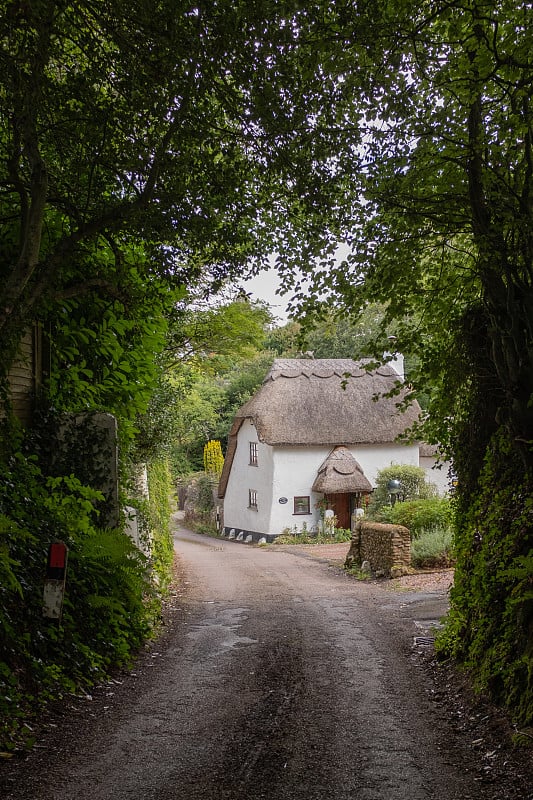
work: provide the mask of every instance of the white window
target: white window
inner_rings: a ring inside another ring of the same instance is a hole
[[[258,446],[257,442],[249,442],[249,464],[254,466],[258,466]]]

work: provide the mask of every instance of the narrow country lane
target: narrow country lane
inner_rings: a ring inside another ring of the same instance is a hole
[[[25,763],[7,766],[8,773],[0,791],[4,800],[298,800],[500,800],[526,797],[481,780],[461,737],[456,733],[445,707],[433,701],[430,676],[411,654],[415,625],[398,600],[352,579],[326,563],[272,547],[260,548],[202,537],[179,528],[175,542],[184,573],[183,593],[175,602],[172,626],[154,648],[143,655],[132,675],[106,687],[99,700],[71,710],[63,730],[51,729]]]

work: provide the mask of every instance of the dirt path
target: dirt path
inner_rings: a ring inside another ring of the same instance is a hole
[[[184,575],[179,595],[175,596],[166,634],[141,657],[133,673],[101,688],[89,699],[72,700],[62,717],[53,717],[37,748],[24,763],[5,765],[0,795],[5,800],[268,800],[515,800],[529,800],[524,762],[515,763],[485,725],[482,737],[472,712],[456,698],[451,704],[445,679],[436,683],[424,649],[412,647],[417,634],[427,633],[446,605],[446,592],[389,591],[353,580],[322,557],[274,548],[257,548],[209,539],[179,530],[176,545]]]

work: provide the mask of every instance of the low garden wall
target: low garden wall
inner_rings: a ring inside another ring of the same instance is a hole
[[[372,573],[377,576],[397,577],[409,573],[411,562],[411,541],[409,529],[399,525],[378,523],[370,521],[358,520],[352,529],[351,544],[345,563],[346,568],[361,567],[367,562]]]

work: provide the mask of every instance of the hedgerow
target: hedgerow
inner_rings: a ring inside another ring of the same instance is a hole
[[[458,525],[455,544],[457,559],[454,585],[451,592],[451,608],[448,624],[436,643],[440,655],[455,658],[472,674],[476,687],[509,707],[517,724],[527,726],[533,724],[533,476],[524,471],[522,462],[502,430],[493,437],[480,477],[475,500],[468,505],[464,499],[457,515]]]
[[[171,548],[168,524],[164,527],[165,508],[161,498],[166,490],[164,480],[159,480],[160,498],[156,490],[152,507],[153,517],[159,515],[154,537],[156,555],[153,565],[122,530],[99,529],[96,507],[101,494],[83,485],[74,475],[48,476],[33,454],[25,448],[25,436],[15,424],[4,419],[0,432],[0,749],[8,754],[18,747],[32,745],[32,736],[26,723],[49,701],[63,697],[66,693],[82,691],[101,679],[113,668],[130,664],[139,647],[151,634],[160,618],[162,581],[152,581],[152,570],[157,569],[159,575],[168,574]],[[68,566],[62,617],[60,621],[44,617],[42,607],[46,560],[49,544],[58,539],[68,546]]]
[[[453,522],[453,516],[451,504],[449,498],[430,498],[395,503],[393,506],[385,506],[380,509],[380,521],[403,525],[410,530],[412,537],[416,538],[424,531],[451,529]]]

